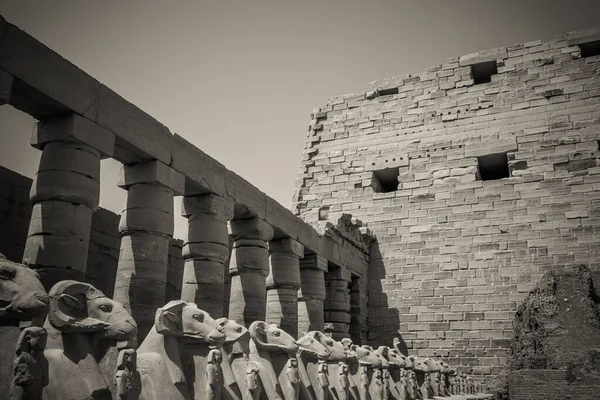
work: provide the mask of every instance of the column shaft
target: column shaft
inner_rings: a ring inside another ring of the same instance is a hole
[[[181,299],[190,302],[196,303],[200,309],[205,310],[215,318],[223,317],[225,263],[229,257],[229,239],[227,223],[233,216],[233,202],[211,194],[185,197],[182,204],[182,215],[188,219],[188,234],[184,243],[183,256],[185,260]]]
[[[111,144],[114,145],[114,136],[98,127],[93,123],[73,114],[68,116],[40,122],[32,139],[32,145],[42,150],[39,168],[33,181],[30,195],[33,206],[31,219],[22,262],[37,270],[46,289],[50,289],[56,282],[67,279],[85,280],[92,215],[98,206],[100,190],[100,160],[104,152],[98,149],[112,151]],[[93,145],[83,143],[80,138],[88,139]]]
[[[303,257],[304,251],[303,245],[290,238],[285,239],[275,240],[269,243],[270,259],[270,272],[267,278],[267,287],[266,322],[278,324],[281,328],[292,336],[297,337],[298,327],[298,290],[301,284],[299,262],[299,258]]]
[[[328,278],[325,283],[327,296],[324,304],[325,316],[325,323],[328,329],[326,329],[333,339],[338,340],[350,337],[349,333],[350,329],[351,316],[350,312],[351,308],[350,299],[349,282],[342,279]]]
[[[184,178],[167,166],[155,160],[123,168],[120,186],[128,190],[126,205],[121,217],[119,228],[122,238],[114,292],[114,299],[122,303],[138,323],[138,338],[142,340],[153,325],[156,309],[164,305],[165,299],[169,248],[174,229],[173,208],[174,192],[181,192]]]
[[[229,270],[231,276],[229,318],[247,327],[255,320],[265,321],[266,313],[266,278],[269,273],[269,253],[267,241],[273,237],[273,228],[264,221],[256,218],[241,220],[232,220],[230,224],[234,241]]]
[[[317,254],[313,254],[304,258],[300,263],[301,287],[299,294],[298,313],[298,332],[319,331],[323,331],[324,327],[324,310],[323,303],[326,297],[324,274],[324,269],[327,264],[325,260]]]

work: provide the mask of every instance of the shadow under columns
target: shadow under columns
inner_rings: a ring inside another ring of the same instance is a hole
[[[400,314],[398,309],[390,306],[388,296],[383,287],[383,283],[386,279],[386,271],[384,261],[377,242],[373,242],[371,246],[369,273],[369,309],[368,324],[369,328],[368,339],[368,343],[374,347],[385,346],[391,347],[395,337],[400,339],[399,349],[403,354],[407,354],[408,349],[406,343],[400,333]]]

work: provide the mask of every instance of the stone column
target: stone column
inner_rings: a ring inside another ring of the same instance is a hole
[[[266,278],[269,272],[269,252],[267,243],[273,236],[273,228],[263,220],[256,218],[251,219],[235,220],[230,221],[231,230],[234,241],[229,270],[231,276],[229,318],[247,327],[255,320],[265,321],[266,313]]]
[[[179,173],[157,160],[122,167],[119,186],[128,190],[126,204],[120,220],[119,229],[122,238],[114,292],[114,299],[122,303],[135,319],[139,327],[138,338],[143,339],[153,325],[156,309],[163,306],[165,302],[168,256],[169,248],[174,229],[173,208],[174,193],[182,194],[184,185],[184,178]]]
[[[34,178],[31,189],[32,214],[22,262],[37,270],[41,277],[41,281],[48,291],[57,281],[69,279],[85,281],[89,241],[93,212],[98,208],[100,189],[100,161],[102,156],[111,156],[114,149],[114,135],[94,123],[75,114],[39,122],[31,142],[34,147],[42,150],[39,168]]]
[[[190,302],[196,303],[200,309],[207,311],[214,318],[223,317],[225,263],[229,257],[229,237],[227,223],[233,217],[234,207],[233,202],[224,198],[211,194],[200,195],[184,197],[182,204],[182,215],[188,219],[188,231],[182,253],[185,260],[181,299]]]
[[[12,75],[0,70],[0,106],[10,103],[11,94],[12,90],[13,79]]]
[[[324,272],[327,268],[327,260],[315,253],[310,255],[305,255],[304,259],[300,261],[301,287],[298,295],[299,299],[298,308],[298,332],[320,331],[324,331],[324,310],[323,303],[326,297],[325,287]]]
[[[291,335],[297,338],[298,326],[298,290],[301,284],[299,262],[299,258],[303,257],[304,253],[304,246],[295,240],[290,238],[269,241],[270,263],[270,271],[267,281],[266,322],[277,324],[285,331]]]
[[[325,281],[326,293],[326,299],[324,304],[325,318],[325,323],[328,332],[334,340],[339,340],[350,337],[349,333],[351,318],[350,309],[351,311],[350,292],[349,286],[351,279],[350,273],[343,268],[332,266],[326,275]]]

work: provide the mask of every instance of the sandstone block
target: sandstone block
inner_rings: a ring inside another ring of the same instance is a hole
[[[31,141],[31,145],[41,150],[47,143],[58,141],[73,141],[83,143],[93,148],[100,153],[105,158],[114,156],[115,136],[113,133],[93,122],[76,114],[72,113],[67,116],[48,119],[38,123],[37,128],[34,132]]]
[[[232,237],[236,240],[245,239],[252,239],[264,241],[270,241],[274,233],[272,226],[260,218],[249,218],[251,219],[232,220],[230,223]]]
[[[34,178],[30,197],[32,202],[53,201],[61,201],[70,202],[83,205],[93,210],[98,207],[100,191],[99,181],[75,172],[55,170],[39,171]]]
[[[242,218],[255,217],[264,220],[266,215],[266,195],[254,186],[238,175],[231,171],[227,170],[225,179],[226,191],[226,195],[236,204],[235,211],[235,218]]]
[[[501,47],[499,48],[483,50],[460,57],[459,62],[460,66],[467,66],[478,63],[489,61],[500,60],[508,58],[508,55],[506,47]]]
[[[268,276],[269,266],[269,260],[268,249],[257,247],[251,246],[253,247],[234,247],[231,257],[229,269],[231,275],[235,274],[252,273],[260,275],[264,277]]]
[[[304,258],[304,246],[299,242],[291,238],[284,238],[286,239],[272,240],[269,243],[269,250],[271,254],[276,253],[289,253],[297,256],[297,258]]]
[[[218,243],[211,243],[206,242],[202,243],[186,243],[182,249],[182,257],[188,259],[188,258],[202,260],[209,260],[218,261],[224,263],[229,258],[230,254],[229,245],[226,245]]]
[[[0,69],[18,79],[22,82],[19,86],[13,85],[13,92],[11,98],[11,104],[16,108],[30,114],[39,121],[59,113],[63,114],[71,110],[90,120],[95,120],[97,112],[96,100],[99,92],[100,83],[68,61],[29,35],[0,17],[0,29],[2,36],[0,43]]]
[[[175,134],[173,138],[173,154],[171,167],[182,174],[186,177],[185,194],[190,196],[208,193],[212,193],[221,196],[225,196],[225,180],[226,168],[221,164],[203,152],[195,146],[180,136]]]
[[[104,85],[101,85],[98,90],[98,109],[96,122],[113,133],[116,138],[117,151],[115,151],[115,158],[124,164],[129,164],[147,160],[158,160],[166,165],[170,164],[173,147],[173,136],[166,127]]]
[[[201,215],[208,214],[215,215],[219,220],[228,221],[233,218],[234,212],[234,205],[231,200],[223,197],[211,194],[204,194],[206,195],[188,196],[184,196],[181,207],[181,215],[193,221],[193,215]]]
[[[180,195],[184,193],[185,181],[183,175],[159,160],[153,160],[145,162],[131,165],[124,165],[121,171],[118,184],[119,187],[126,189],[135,184],[144,183],[153,183],[164,186],[170,189],[176,194]]]

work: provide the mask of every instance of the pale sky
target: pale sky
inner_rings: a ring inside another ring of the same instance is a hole
[[[176,0],[0,0],[0,14],[166,125],[285,206],[290,206],[312,110],[336,95],[364,91],[372,80],[409,73],[418,73],[444,59],[485,49],[550,37],[570,31],[599,25],[600,1],[566,0],[294,0]],[[5,105],[0,110],[0,164],[30,177],[35,174],[40,153],[28,145],[34,120]],[[118,213],[124,204],[125,192],[116,187],[119,164],[108,159],[103,162],[101,206]],[[175,237],[184,237],[185,221],[177,217]]]

